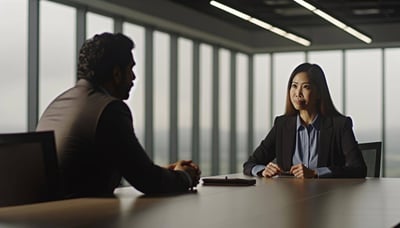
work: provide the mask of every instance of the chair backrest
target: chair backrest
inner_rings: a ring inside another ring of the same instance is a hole
[[[359,148],[361,151],[364,159],[367,166],[367,177],[380,177],[381,151],[382,143],[380,142],[370,142],[368,143],[359,143]]]
[[[59,192],[58,167],[57,156],[55,146],[54,133],[49,131],[44,132],[12,133],[0,134],[0,206],[8,206],[33,203],[52,200],[57,198]]]

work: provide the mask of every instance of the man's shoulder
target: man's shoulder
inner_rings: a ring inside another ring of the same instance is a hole
[[[124,102],[118,99],[114,99],[109,101],[105,108],[105,110],[112,111],[129,111],[130,113],[130,110],[127,104]]]
[[[126,103],[120,100],[116,99],[111,101],[105,106],[104,110],[103,108],[102,116],[105,116],[114,119],[113,117],[118,116],[123,117],[121,116],[125,116],[129,118],[130,119],[132,119],[132,117],[130,109]]]
[[[99,119],[97,125],[97,129],[96,134],[103,134],[109,135],[112,131],[111,135],[117,132],[126,132],[128,135],[133,129],[133,121],[131,113],[128,107],[123,101],[119,100],[114,100],[107,105],[100,114]]]
[[[71,97],[77,99],[77,103],[80,103],[86,107],[91,110],[97,110],[101,112],[108,106],[113,103],[119,104],[123,106],[123,102],[116,98],[112,96],[104,90],[100,88],[94,86],[86,80],[80,79],[73,88],[66,91],[63,96],[65,98]]]

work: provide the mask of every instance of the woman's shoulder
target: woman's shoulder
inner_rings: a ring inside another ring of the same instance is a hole
[[[295,121],[296,119],[296,115],[290,116],[292,115],[279,115],[281,116],[276,116],[275,119],[274,123],[278,125],[280,124],[287,123],[289,121]]]
[[[332,116],[332,119],[336,121],[340,121],[347,122],[345,121],[350,121],[353,119],[349,116],[341,115],[335,115],[337,116]]]
[[[332,121],[334,126],[343,126],[348,125],[352,126],[352,122],[353,122],[351,117],[349,116],[342,115],[338,115],[336,116],[329,117],[333,120]]]
[[[289,119],[291,116],[285,115],[277,115],[279,116],[275,116],[275,121],[281,121]]]

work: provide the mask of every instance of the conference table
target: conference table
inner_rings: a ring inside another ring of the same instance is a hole
[[[274,178],[247,177],[241,174],[229,174],[227,178],[241,178],[256,179],[256,184],[251,186],[205,186],[200,183],[196,191],[182,194],[159,195],[147,196],[130,187],[122,187],[115,190],[115,197],[109,198],[82,198],[0,208],[0,227],[107,227],[170,228],[190,228],[194,227],[211,228],[275,227],[279,228],[294,227],[349,227],[353,228],[362,227],[394,227],[400,224],[400,178],[334,179],[316,179]],[[216,178],[224,178],[224,176],[216,176]]]

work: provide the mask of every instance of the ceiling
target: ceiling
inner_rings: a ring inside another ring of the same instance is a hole
[[[310,3],[320,8],[324,11],[372,38],[372,43],[367,44],[343,31],[316,15],[303,8],[292,0],[217,0],[222,3],[273,25],[310,40],[311,46],[305,47],[236,17],[210,5],[208,0],[103,0],[133,11],[124,15],[136,22],[183,36],[247,52],[262,52],[285,51],[354,48],[389,47],[400,47],[400,0],[309,0]],[[139,14],[147,14],[141,18]]]
[[[291,29],[295,30],[300,27],[325,26],[330,25],[328,22],[304,8],[292,0],[217,0],[219,2],[257,18],[265,21],[275,26],[286,29]],[[357,27],[361,25],[376,24],[383,24],[395,22],[400,22],[400,0],[314,0],[309,2],[323,10],[329,14],[341,20],[347,24]],[[219,19],[251,31],[263,29],[209,5],[210,0],[169,0],[171,1],[191,8]]]
[[[397,42],[399,37],[389,38],[390,34],[394,33],[398,33],[400,20],[400,0],[315,0],[308,2],[323,10],[327,13],[371,37],[376,42]],[[331,27],[341,32],[341,31],[328,22],[304,8],[292,0],[217,0],[220,2],[235,9],[239,10],[251,16],[265,21],[275,26],[317,42],[323,43],[323,36],[330,36],[327,34],[319,34],[311,33],[311,28],[318,28]],[[169,0],[182,5],[224,21],[228,23],[241,28],[250,32],[258,32],[264,30],[259,27],[234,16],[210,5],[208,0]],[[381,31],[376,31],[374,27],[384,27],[391,24],[397,26],[397,31],[385,31],[387,38],[382,38],[382,34],[377,34]],[[354,42],[361,42],[354,38]],[[348,36],[344,31],[343,36]],[[340,44],[339,38],[337,43]],[[348,44],[353,43],[351,40]]]

